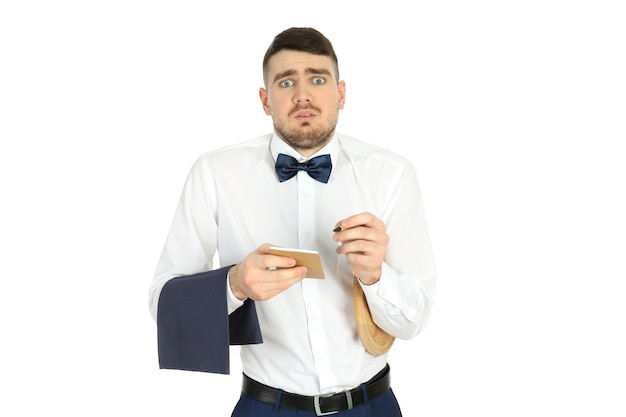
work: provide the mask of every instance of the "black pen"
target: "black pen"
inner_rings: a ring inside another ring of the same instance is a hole
[[[337,226],[334,230],[333,228],[333,232],[340,232],[344,230],[345,229],[341,226]]]

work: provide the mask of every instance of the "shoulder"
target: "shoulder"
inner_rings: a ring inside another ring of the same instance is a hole
[[[235,158],[239,159],[251,156],[256,157],[261,153],[268,151],[270,142],[272,135],[270,134],[266,134],[255,138],[209,151],[205,152],[199,157],[202,159],[214,160],[228,158]]]
[[[392,196],[399,191],[406,190],[413,192],[420,189],[415,168],[408,158],[381,146],[376,145],[344,135],[337,135],[340,145],[340,156],[338,165],[341,165],[342,173],[351,172],[354,177],[358,178],[357,182],[367,187],[372,194],[380,196],[385,201],[391,201]]]
[[[241,165],[242,164],[248,164],[262,160],[264,156],[268,154],[270,141],[272,134],[265,135],[202,153],[196,160],[194,165],[207,167],[218,168],[223,166],[232,168],[233,164]]]
[[[269,152],[269,145],[272,134],[268,134],[234,144],[212,150],[205,152],[198,156],[192,165],[189,174],[191,177],[206,178],[217,176],[221,176],[220,173],[232,172],[235,167],[239,170],[252,169],[258,168],[269,157],[271,159]]]
[[[380,168],[386,167],[391,169],[392,168],[403,170],[411,167],[410,161],[405,157],[386,148],[366,142],[344,134],[336,134],[340,145],[341,151],[345,157],[354,164]]]

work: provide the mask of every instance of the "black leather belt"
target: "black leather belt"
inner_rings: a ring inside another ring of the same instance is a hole
[[[326,394],[314,396],[305,396],[283,392],[281,396],[280,405],[281,408],[287,408],[310,412],[314,412],[319,416],[334,414],[340,411],[347,410],[364,403],[364,395],[360,386],[350,390],[332,394]],[[274,405],[277,397],[278,390],[260,383],[243,374],[242,393],[256,400]],[[365,384],[368,399],[370,400],[382,394],[390,388],[390,370],[388,364],[381,372]]]

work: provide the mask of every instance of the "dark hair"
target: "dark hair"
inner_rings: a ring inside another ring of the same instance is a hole
[[[338,60],[331,42],[321,33],[315,29],[304,27],[292,27],[276,35],[266,52],[263,61],[263,80],[267,86],[267,81],[268,63],[271,57],[282,50],[291,50],[326,56],[330,57],[333,63],[337,82],[339,79]]]

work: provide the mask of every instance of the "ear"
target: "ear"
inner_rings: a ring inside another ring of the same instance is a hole
[[[266,115],[271,115],[271,110],[269,105],[269,101],[267,89],[261,88],[259,90],[259,97],[261,101],[263,109]]]
[[[341,81],[338,83],[339,103],[339,109],[343,109],[344,108],[345,100],[346,88],[345,81]]]

